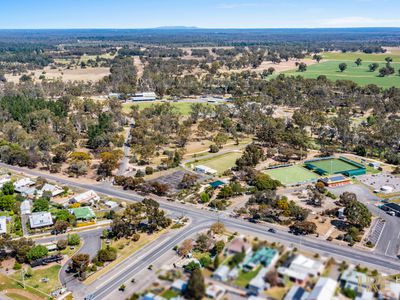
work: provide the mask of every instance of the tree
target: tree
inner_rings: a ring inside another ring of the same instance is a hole
[[[348,221],[354,226],[359,228],[362,229],[369,226],[371,222],[372,215],[371,213],[365,205],[357,201],[352,200],[346,205],[344,213],[346,216]]]
[[[298,221],[289,227],[291,231],[296,232],[302,234],[311,234],[316,232],[317,227],[315,223],[307,221]]]
[[[255,178],[253,182],[252,183],[257,189],[258,191],[271,190],[276,190],[277,187],[281,186],[281,183],[277,180],[272,179],[269,175],[263,173],[259,173]]]
[[[4,184],[2,188],[2,193],[5,195],[13,195],[14,193],[14,186],[12,182],[8,182],[4,183]]]
[[[72,261],[70,265],[70,268],[77,273],[80,279],[84,279],[86,278],[86,274],[85,274],[89,265],[89,262],[90,258],[89,254],[83,253],[79,253],[75,255],[71,258]]]
[[[77,234],[70,234],[70,236],[69,234],[67,238],[68,242],[68,245],[73,246],[79,245],[80,243],[80,236]]]
[[[215,253],[217,254],[218,257],[218,254],[222,253],[222,250],[223,252],[225,246],[225,242],[222,240],[220,240],[216,242],[214,246]]]
[[[205,252],[209,250],[212,246],[212,241],[210,237],[206,234],[201,234],[197,237],[196,244],[196,249],[201,250],[199,251]]]
[[[385,60],[387,63],[388,64],[389,64],[393,61],[392,57],[386,57]]]
[[[362,59],[361,58],[357,58],[355,61],[355,63],[358,67],[359,66],[362,64]]]
[[[307,64],[306,64],[303,62],[302,62],[298,64],[298,71],[303,72],[305,72],[307,69]]]
[[[347,64],[345,63],[340,63],[338,67],[339,67],[340,72],[344,72],[347,68]]]
[[[245,167],[248,166],[254,167],[263,159],[264,153],[263,155],[263,150],[258,146],[254,144],[249,144],[251,145],[246,146],[243,156],[236,160],[236,164],[240,170],[241,169]]]
[[[66,249],[67,245],[68,245],[68,241],[65,239],[61,239],[57,241],[57,247],[59,250],[63,250]]]
[[[215,234],[220,234],[224,233],[226,229],[225,230],[225,225],[222,223],[221,222],[217,222],[217,223],[212,224],[210,230]]]
[[[6,195],[4,196],[0,196],[0,210],[5,211],[12,211],[16,202],[15,197],[11,195]]]
[[[29,261],[31,261],[45,257],[48,253],[48,248],[42,245],[36,245],[31,248],[27,254],[27,257]]]
[[[179,247],[177,252],[182,256],[185,257],[192,251],[193,247],[193,243],[191,239],[188,239],[183,241],[180,247]]]
[[[61,220],[57,220],[54,226],[54,229],[58,232],[65,232],[67,229],[69,225],[69,223],[65,221]]]
[[[370,72],[373,72],[377,70],[379,66],[379,64],[377,63],[373,63],[368,66]]]
[[[313,56],[313,60],[317,61],[319,63],[321,61],[322,57],[321,55],[315,54]]]
[[[219,267],[220,263],[220,260],[219,255],[216,255],[214,259],[213,264],[214,270],[215,270]]]
[[[200,269],[197,269],[193,270],[190,276],[185,294],[185,296],[189,299],[197,300],[201,300],[205,295],[205,284],[203,275]]]
[[[185,173],[183,177],[182,178],[181,182],[179,184],[179,188],[184,189],[188,189],[193,187],[196,183],[198,179],[198,176],[194,174],[189,173]]]
[[[44,198],[40,198],[36,200],[35,200],[33,204],[33,212],[39,212],[48,211],[49,209],[49,200],[48,200]]]
[[[117,255],[117,249],[114,248],[107,245],[105,249],[100,249],[98,252],[96,258],[97,256],[98,261],[105,262],[113,261],[116,259]]]
[[[347,206],[350,202],[355,201],[357,201],[357,197],[355,193],[348,192],[344,192],[344,193],[340,195],[339,199],[339,203],[343,206]]]

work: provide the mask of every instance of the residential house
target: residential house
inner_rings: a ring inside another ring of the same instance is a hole
[[[33,229],[50,226],[53,225],[53,220],[51,214],[48,212],[33,212],[29,217],[30,227]]]
[[[114,201],[107,201],[104,203],[108,208],[113,209],[117,207],[118,207],[118,203]]]
[[[291,288],[288,292],[283,300],[307,300],[309,294],[304,288],[297,285],[295,285],[291,287]]]
[[[320,277],[310,294],[307,300],[330,300],[334,298],[334,296],[336,289],[337,285],[337,281],[330,278],[324,277]]]
[[[393,300],[400,299],[400,283],[392,282],[386,282],[384,286],[382,286],[380,292],[379,290],[379,295],[378,299],[388,299]]]
[[[250,243],[241,238],[236,238],[234,239],[233,239],[227,248],[227,253],[231,255],[239,253],[244,252],[246,255],[251,253],[252,251],[252,247]]]
[[[31,206],[32,208],[31,201],[28,199],[24,199],[26,200],[22,201],[20,207],[21,215],[26,215],[31,214]]]
[[[74,215],[78,221],[87,221],[92,220],[96,218],[96,216],[92,209],[89,207],[86,206],[84,207],[73,208],[69,209],[70,213]]]
[[[362,291],[366,289],[369,282],[372,281],[365,273],[358,272],[353,269],[347,269],[341,274],[340,279],[340,284],[342,288],[345,288],[353,290],[357,292],[358,293],[362,293]]]
[[[253,295],[257,296],[265,290],[269,288],[269,284],[265,281],[265,277],[268,271],[268,268],[264,267],[258,273],[249,283],[247,287],[247,292],[249,295]]]
[[[197,165],[199,166],[195,166],[194,171],[200,173],[211,175],[215,175],[219,172],[218,171],[209,167],[202,165]]]
[[[68,202],[71,204],[76,203],[88,203],[92,204],[100,200],[100,198],[97,194],[97,193],[92,190],[90,190],[70,198]]]
[[[60,186],[54,185],[46,183],[41,189],[38,189],[34,187],[22,187],[20,190],[21,195],[30,199],[39,198],[43,196],[44,192],[48,192],[51,193],[51,197],[54,197],[59,195],[63,193],[64,191]]]
[[[261,264],[266,268],[268,268],[276,263],[279,258],[279,253],[276,249],[264,247],[258,249],[253,255],[246,259],[243,265],[243,270],[248,271],[252,270]]]
[[[166,299],[162,297],[154,294],[152,293],[146,293],[146,294],[140,297],[139,300],[164,300]]]
[[[51,184],[47,183],[40,189],[42,196],[44,192],[51,192],[51,196],[54,197],[55,197],[63,193],[64,191],[61,187]]]
[[[36,183],[33,180],[27,177],[26,177],[18,180],[13,183],[14,187],[14,190],[19,193],[24,190],[28,187],[32,186]]]
[[[308,277],[316,277],[320,275],[324,269],[324,265],[320,261],[314,260],[305,256],[300,254],[300,255],[293,256],[284,264],[287,266],[279,267],[277,271],[280,277],[283,278],[287,277],[292,281],[297,283],[301,285],[305,283]]]
[[[221,265],[217,268],[218,269],[213,272],[212,277],[213,278],[216,280],[222,281],[223,282],[227,281],[229,272],[230,272],[230,268],[228,266],[224,265]]]
[[[211,299],[215,299],[218,300],[222,298],[226,292],[226,290],[224,287],[217,285],[211,285],[207,287],[206,292],[206,296]]]
[[[11,177],[9,176],[5,176],[1,178],[0,179],[0,188],[2,188],[4,184],[11,181]]]
[[[6,234],[7,232],[7,217],[5,216],[0,216],[0,234]]]
[[[236,267],[234,267],[228,274],[228,280],[232,281],[238,278],[239,274],[239,269]]]
[[[184,293],[187,287],[187,282],[183,280],[179,279],[178,279],[174,281],[171,286],[171,290],[172,290],[178,293]]]

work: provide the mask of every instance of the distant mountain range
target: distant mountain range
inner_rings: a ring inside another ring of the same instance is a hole
[[[200,29],[199,27],[191,26],[161,26],[159,27],[154,28],[157,29],[163,29],[167,30],[184,29]]]

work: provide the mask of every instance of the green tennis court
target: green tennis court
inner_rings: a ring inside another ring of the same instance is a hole
[[[283,185],[292,185],[301,183],[305,183],[315,181],[319,176],[315,173],[306,169],[305,167],[295,165],[295,166],[284,167],[280,168],[266,170],[265,173],[275,180],[279,180]]]
[[[325,172],[324,173],[328,174],[332,174],[345,173],[353,170],[357,170],[361,169],[357,164],[355,161],[354,164],[343,159],[331,158],[333,159],[328,159],[309,162],[306,162],[306,164],[312,167],[318,172],[318,168],[319,169]]]

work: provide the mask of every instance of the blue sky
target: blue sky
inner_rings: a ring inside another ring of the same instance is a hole
[[[179,25],[209,28],[267,28],[320,27],[400,27],[400,0],[394,0],[227,0],[80,0],[0,0],[0,28],[4,29],[21,28],[149,28],[161,26],[175,26]]]

